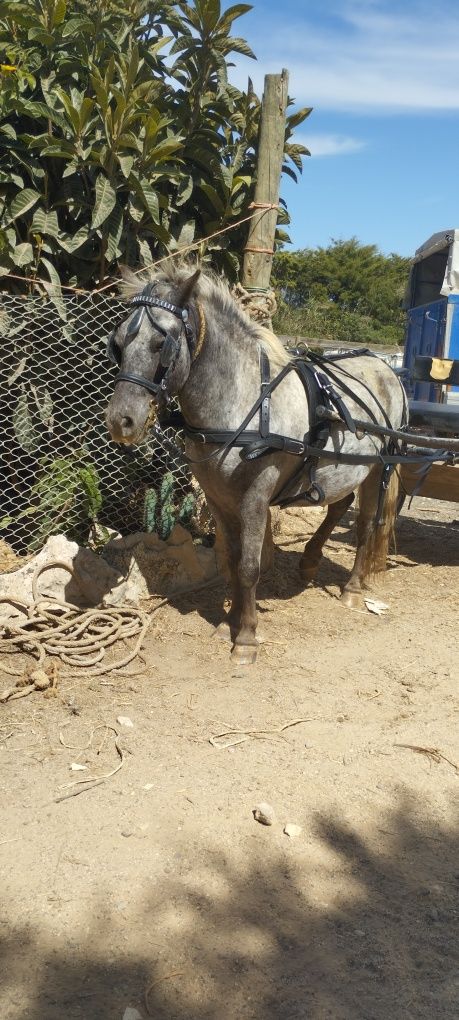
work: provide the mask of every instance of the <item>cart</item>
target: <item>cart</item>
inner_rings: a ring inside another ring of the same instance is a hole
[[[405,302],[407,321],[402,377],[409,399],[409,429],[413,432],[421,431],[425,436],[445,437],[445,450],[448,449],[448,439],[459,437],[459,228],[434,234],[416,251],[412,264]],[[400,471],[403,487],[408,495],[416,495],[459,503],[459,464],[444,462],[425,465],[402,464]]]

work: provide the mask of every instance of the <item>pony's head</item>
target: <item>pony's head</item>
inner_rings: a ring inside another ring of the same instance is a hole
[[[205,326],[200,304],[192,301],[193,291],[201,271],[178,273],[175,279],[165,273],[141,280],[128,270],[123,269],[122,295],[130,307],[122,322],[114,328],[108,343],[108,357],[120,369],[115,381],[115,389],[106,412],[106,422],[112,438],[117,443],[134,445],[142,439],[148,427],[180,391],[187,380],[193,359],[198,354]]]

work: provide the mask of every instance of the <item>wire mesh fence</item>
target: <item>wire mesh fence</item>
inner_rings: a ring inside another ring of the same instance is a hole
[[[55,301],[36,296],[23,297],[0,294],[0,410],[2,430],[0,461],[0,536],[19,556],[39,550],[49,536],[58,532],[85,543],[96,519],[100,530],[113,529],[122,534],[143,530],[157,531],[165,538],[177,519],[186,524],[194,509],[191,478],[172,431],[151,434],[136,450],[112,444],[103,418],[111,393],[116,372],[106,357],[107,337],[120,314],[120,303],[111,295],[76,295]]]

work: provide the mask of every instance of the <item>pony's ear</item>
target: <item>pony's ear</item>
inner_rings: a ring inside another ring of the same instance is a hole
[[[128,266],[120,264],[119,269],[120,274],[124,282],[131,285],[138,284],[139,280],[139,276],[132,271]]]
[[[120,294],[125,298],[130,298],[136,295],[142,288],[145,282],[139,274],[134,272],[127,266],[123,265],[119,265],[119,270],[121,278],[119,285]]]
[[[199,267],[189,278],[182,283],[180,287],[178,304],[181,306],[185,306],[190,299],[201,272]]]

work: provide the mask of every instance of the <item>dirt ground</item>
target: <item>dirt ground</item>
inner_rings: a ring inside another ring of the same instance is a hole
[[[344,610],[336,599],[352,558],[352,513],[328,545],[317,588],[302,592],[298,579],[299,535],[309,535],[321,512],[286,512],[277,542],[275,571],[259,588],[260,630],[264,638],[256,667],[234,669],[226,645],[212,637],[224,588],[204,591],[158,611],[135,676],[64,681],[54,699],[38,693],[0,707],[1,801],[0,1011],[2,1020],[122,1020],[123,1015],[161,1020],[405,1020],[459,1017],[458,893],[459,889],[458,769],[459,676],[457,643],[458,621],[459,506],[419,499],[399,520],[397,549],[386,577],[371,589],[390,606],[386,616]],[[115,775],[75,798],[56,800],[83,773],[69,771],[72,762],[88,766],[87,774],[102,775],[120,764],[112,726],[119,730],[123,764]],[[270,802],[277,818],[270,828],[256,823],[251,811],[260,800]],[[233,746],[214,746],[209,739],[230,729],[242,730]],[[287,822],[302,827],[292,838],[282,832]],[[119,727],[118,716],[129,716],[133,727]],[[443,755],[423,753],[415,748],[436,749]]]

